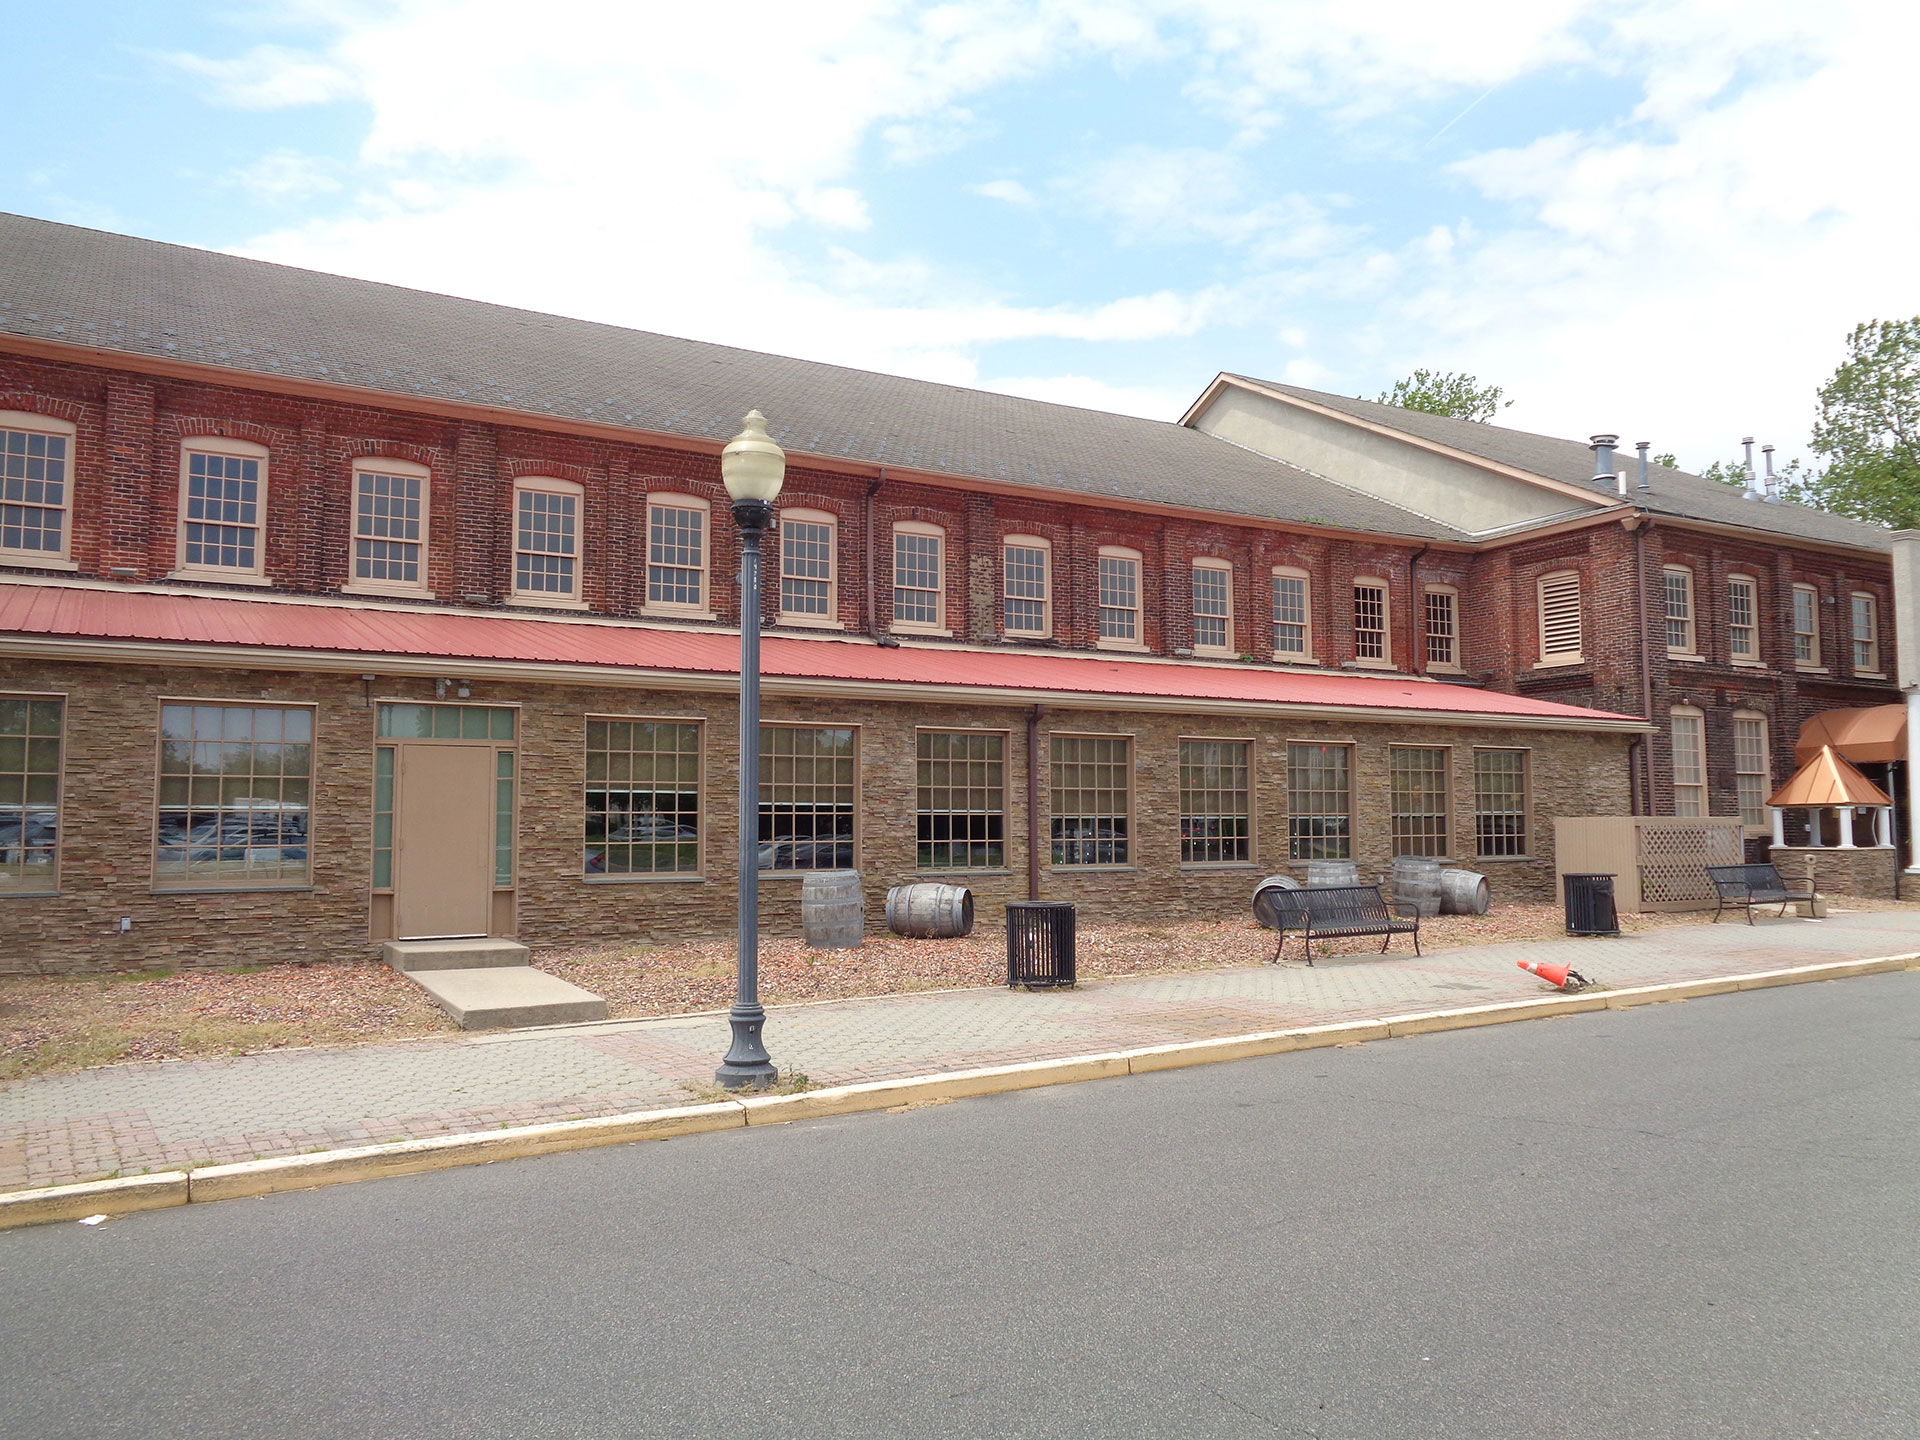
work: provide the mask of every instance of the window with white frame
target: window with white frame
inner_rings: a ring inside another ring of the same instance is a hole
[[[1703,817],[1708,814],[1703,712],[1690,707],[1675,707],[1670,713],[1674,784],[1674,815],[1678,817]]]
[[[1792,605],[1795,661],[1798,666],[1819,667],[1821,652],[1818,595],[1814,586],[1796,583],[1792,589]]]
[[[1692,571],[1684,567],[1671,566],[1663,568],[1663,595],[1666,651],[1673,656],[1692,657],[1696,654]]]
[[[1752,577],[1734,574],[1728,580],[1728,645],[1730,658],[1735,661],[1756,661],[1759,657],[1757,630],[1757,583]]]
[[[1120,645],[1138,645],[1141,640],[1140,612],[1141,608],[1141,558],[1138,552],[1119,547],[1101,547],[1098,556],[1098,628],[1100,641]]]
[[[262,577],[264,572],[263,536],[268,486],[268,450],[261,445],[221,437],[199,437],[182,443],[177,565],[180,572],[216,578]]]
[[[1310,580],[1306,571],[1289,567],[1274,567],[1271,579],[1275,658],[1279,660],[1311,660],[1312,644]]]
[[[1766,716],[1756,712],[1737,712],[1734,717],[1734,746],[1737,795],[1742,823],[1752,829],[1764,830],[1768,824],[1766,801],[1771,793],[1769,754]]]
[[[1423,603],[1424,635],[1427,665],[1448,670],[1459,666],[1459,627],[1457,594],[1450,588],[1430,588],[1424,592]]]
[[[514,495],[514,547],[513,598],[522,601],[569,603],[577,601],[580,593],[580,541],[583,486],[552,477],[528,477],[516,481]]]
[[[942,528],[924,522],[898,522],[894,530],[894,576],[893,625],[895,629],[932,631],[944,629],[945,536]]]
[[[1363,663],[1390,664],[1388,588],[1384,581],[1368,579],[1355,580],[1352,592],[1353,606],[1355,659]]]
[[[1051,635],[1051,545],[1039,537],[1017,535],[1007,537],[1003,543],[1003,628],[1008,635],[1042,638]]]
[[[707,614],[710,510],[706,500],[684,495],[661,494],[648,496],[648,522],[647,607],[696,614]]]
[[[1233,653],[1232,598],[1232,568],[1229,562],[1204,558],[1194,561],[1192,568],[1192,589],[1195,650],[1213,653]]]
[[[1877,623],[1877,601],[1873,595],[1856,591],[1851,597],[1853,668],[1856,673],[1878,673],[1880,669],[1879,641]]]
[[[72,494],[71,481],[76,428],[69,422],[26,412],[0,411],[0,557],[11,563],[60,565],[70,559]]]
[[[354,462],[352,474],[354,518],[350,589],[422,594],[427,588],[426,552],[430,472],[426,466],[395,460],[367,459]]]
[[[1476,749],[1474,760],[1476,855],[1481,858],[1508,858],[1526,855],[1528,848],[1527,799],[1527,751],[1518,749]]]
[[[1542,576],[1538,582],[1539,640],[1540,663],[1546,665],[1578,663],[1584,661],[1581,576],[1575,571],[1561,571]]]
[[[836,617],[835,592],[837,564],[837,519],[828,513],[806,510],[790,510],[780,513],[780,617],[784,620],[832,624]]]

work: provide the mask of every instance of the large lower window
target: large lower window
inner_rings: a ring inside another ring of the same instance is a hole
[[[1351,817],[1350,746],[1334,744],[1290,743],[1288,747],[1288,801],[1289,855],[1292,860],[1346,859],[1351,857]]]
[[[236,886],[305,884],[310,878],[309,831],[313,714],[308,708],[183,703],[162,705],[155,880],[160,886]]]
[[[0,413],[0,553],[30,560],[63,560],[68,556],[70,491],[68,468],[73,429],[72,425],[21,412]],[[63,433],[49,433],[48,427],[59,427]]]
[[[851,869],[855,864],[856,769],[855,732],[851,727],[768,726],[762,726],[759,794],[758,863],[761,870],[784,871]]]
[[[1390,819],[1395,856],[1442,857],[1449,852],[1448,751],[1442,747],[1391,747],[1389,754],[1391,804]]]
[[[1742,823],[1748,827],[1765,828],[1768,822],[1766,802],[1770,794],[1769,762],[1766,717],[1758,714],[1736,714],[1734,718],[1734,742],[1737,795]]]
[[[54,890],[58,876],[59,794],[63,732],[63,701],[56,697],[0,695],[0,893]]]
[[[922,732],[917,736],[917,863],[921,869],[1002,868],[1005,864],[1005,736],[989,732]]]
[[[1704,741],[1704,717],[1700,711],[1689,708],[1675,708],[1671,713],[1671,729],[1674,787],[1674,815],[1678,817],[1703,817],[1708,814]]]
[[[1249,742],[1240,741],[1180,740],[1179,747],[1181,858],[1183,863],[1246,863],[1251,859],[1250,786]]]
[[[700,610],[705,606],[706,546],[707,511],[704,507],[656,501],[649,503],[647,605]]]
[[[1055,736],[1051,740],[1051,856],[1053,865],[1116,865],[1129,863],[1130,774],[1130,740],[1124,737]]]
[[[513,586],[516,597],[555,600],[573,600],[579,593],[578,569],[580,488],[562,480],[521,481],[515,497],[515,564]]]
[[[586,724],[585,847],[584,870],[591,876],[698,872],[700,857],[701,724],[696,721],[589,719]]]
[[[1528,853],[1527,792],[1527,756],[1524,750],[1487,749],[1474,752],[1476,854],[1482,858],[1502,858],[1522,856]]]

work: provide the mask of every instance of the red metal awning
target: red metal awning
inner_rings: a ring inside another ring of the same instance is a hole
[[[667,629],[633,623],[259,599],[77,585],[0,583],[0,637],[16,655],[37,642],[94,641],[138,650],[156,646],[251,652],[281,652],[274,658],[297,666],[299,653],[473,661],[720,676],[738,673],[738,638],[729,632]],[[1630,717],[1551,701],[1407,677],[1303,672],[1276,666],[1185,664],[1094,654],[1049,654],[908,644],[892,649],[861,639],[803,639],[769,635],[763,643],[763,672],[770,678],[1086,697],[1142,698],[1329,707],[1620,730],[1645,728]]]

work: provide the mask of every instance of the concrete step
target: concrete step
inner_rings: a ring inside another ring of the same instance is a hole
[[[478,969],[489,967],[525,967],[531,962],[528,946],[506,939],[470,938],[464,939],[389,941],[382,946],[382,958],[395,969],[405,973],[421,971]]]
[[[606,1000],[531,966],[488,966],[483,968],[423,970],[407,972],[464,1029],[500,1028],[593,1021],[607,1018]]]

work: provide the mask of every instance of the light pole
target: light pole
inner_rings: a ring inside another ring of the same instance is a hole
[[[739,841],[737,997],[729,1015],[731,1045],[715,1076],[719,1084],[729,1090],[759,1089],[774,1085],[778,1075],[761,1038],[765,1016],[758,997],[758,792],[760,737],[759,650],[761,607],[761,544],[774,519],[773,501],[778,497],[784,480],[785,454],[766,432],[764,415],[754,409],[744,418],[742,431],[724,449],[719,463],[741,537],[741,680],[739,714]]]

